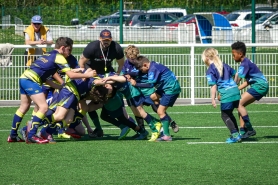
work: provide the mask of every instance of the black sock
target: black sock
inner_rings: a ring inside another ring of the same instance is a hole
[[[139,127],[143,129],[144,130],[145,130],[144,121],[145,120],[141,117],[139,117],[135,116],[136,121]]]
[[[100,114],[101,119],[107,122],[112,124],[117,127],[120,127],[121,124],[117,119],[113,118],[110,116],[109,115],[105,108],[103,108],[101,112],[101,116]]]

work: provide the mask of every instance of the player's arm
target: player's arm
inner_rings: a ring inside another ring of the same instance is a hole
[[[211,99],[213,107],[215,108],[216,106],[215,98],[217,89],[217,85],[213,85],[212,87],[211,85]]]
[[[92,77],[96,74],[94,73],[96,72],[92,71],[85,73],[77,73],[70,70],[65,72],[67,76],[71,79],[75,79],[88,78]]]
[[[44,82],[50,86],[55,89],[59,89],[63,88],[63,85],[58,85],[60,84],[55,83],[51,80],[46,80],[46,82]]]
[[[120,74],[124,65],[124,61],[125,63],[124,58],[125,57],[122,58],[117,60],[118,66],[117,74]]]
[[[124,76],[110,76],[102,79],[104,80],[102,81],[106,82],[111,81],[123,83],[127,81],[127,78]]]
[[[89,61],[89,59],[85,57],[84,56],[82,53],[78,62],[80,68],[85,68],[85,63]]]
[[[247,81],[244,82],[239,86],[238,87],[239,90],[241,90],[248,86],[249,85]]]
[[[53,76],[53,77],[59,84],[63,84],[64,82],[64,81],[58,73],[56,72]]]

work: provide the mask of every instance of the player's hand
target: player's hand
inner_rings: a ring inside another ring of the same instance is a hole
[[[127,79],[127,81],[130,81],[131,80],[131,76],[127,74],[128,75],[124,75]]]
[[[136,85],[136,81],[134,79],[130,79],[130,83],[134,86]]]
[[[212,105],[215,109],[217,106],[215,100],[213,98],[212,103]]]

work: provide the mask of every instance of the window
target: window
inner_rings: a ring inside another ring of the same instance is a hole
[[[156,22],[160,22],[161,20],[160,14],[153,14],[151,15],[150,16],[150,21]]]
[[[164,14],[164,18],[165,22],[169,23],[172,22],[178,18],[173,15],[169,14]]]
[[[227,15],[226,18],[228,21],[234,21],[238,18],[240,14],[231,13]]]
[[[138,17],[138,21],[139,20],[143,22],[147,21],[146,20],[146,15],[141,15]]]
[[[100,18],[99,23],[103,24],[107,24],[108,22],[108,18],[104,18],[102,19],[101,20]]]

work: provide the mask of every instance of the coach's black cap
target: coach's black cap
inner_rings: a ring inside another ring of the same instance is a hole
[[[100,37],[103,39],[112,39],[112,36],[110,31],[105,29],[106,30],[102,30],[100,33]]]

